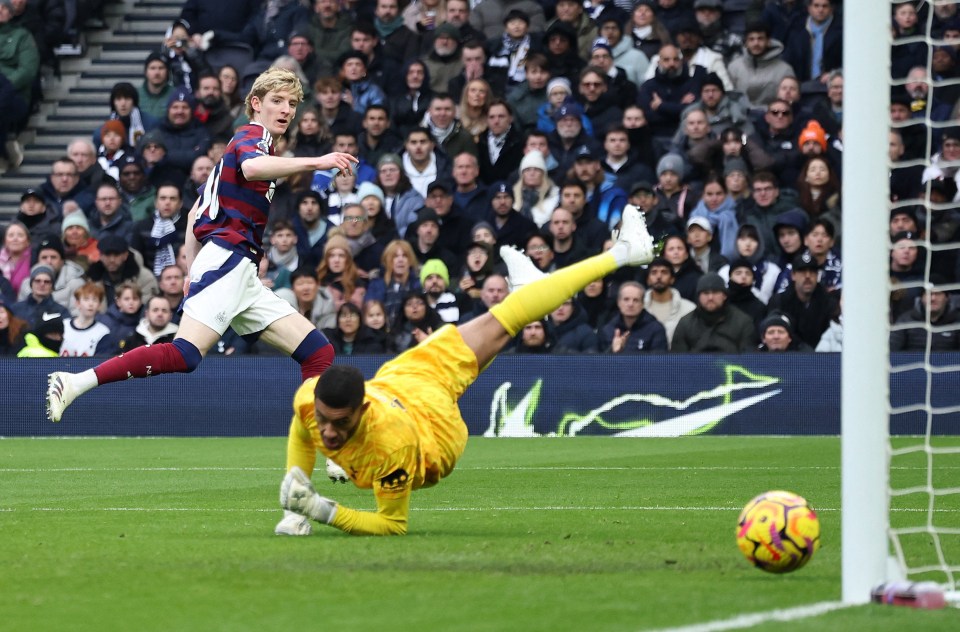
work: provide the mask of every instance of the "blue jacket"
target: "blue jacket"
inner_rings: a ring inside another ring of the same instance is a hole
[[[616,185],[616,175],[605,172],[605,180],[599,187],[599,191],[595,189],[587,204],[594,210],[595,217],[612,229],[616,226],[620,219],[623,209],[627,202],[627,193]]]
[[[604,352],[610,352],[615,332],[618,328],[622,332],[629,329],[630,333],[622,352],[626,354],[635,354],[654,351],[666,352],[668,348],[666,333],[662,324],[651,314],[644,309],[631,327],[627,327],[622,317],[619,313],[604,325],[600,332],[600,349]]]

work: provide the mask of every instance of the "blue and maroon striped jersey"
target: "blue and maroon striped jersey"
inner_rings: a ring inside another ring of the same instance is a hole
[[[223,158],[211,173],[207,181],[201,188],[201,199],[193,232],[201,245],[210,239],[257,262],[263,257],[262,240],[276,183],[271,180],[248,181],[243,175],[241,167],[245,160],[267,155],[273,155],[272,136],[266,128],[256,123],[248,123],[238,129],[226,148]]]

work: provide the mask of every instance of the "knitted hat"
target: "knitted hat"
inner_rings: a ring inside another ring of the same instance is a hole
[[[612,48],[608,40],[603,37],[599,37],[594,40],[591,47],[591,53],[599,49],[604,49],[612,55]]]
[[[696,292],[698,295],[703,292],[718,291],[727,294],[727,288],[721,276],[714,272],[708,272],[700,277],[696,286]]]
[[[792,338],[793,336],[793,326],[789,317],[785,313],[775,311],[763,319],[760,324],[759,329],[761,337],[765,335],[767,328],[774,326],[779,326],[784,328]]]
[[[566,91],[568,95],[572,95],[572,91],[571,82],[566,77],[555,77],[548,82],[547,87],[547,96],[556,88],[562,88]]]
[[[471,229],[471,237],[475,242],[477,241],[475,237],[476,233],[479,229],[485,229],[489,231],[492,235],[496,235],[496,231],[493,226],[493,225],[485,221],[480,221],[473,225]]]
[[[357,59],[361,61],[365,67],[369,65],[369,59],[364,53],[358,50],[352,49],[346,51],[339,56],[336,61],[336,67],[342,67],[345,62],[350,59]]]
[[[524,21],[528,26],[530,23],[530,18],[528,14],[524,11],[520,9],[510,9],[506,14],[503,20],[503,24],[506,25],[510,21],[514,19],[519,19]]]
[[[823,151],[827,151],[827,140],[825,131],[819,123],[815,120],[811,120],[801,132],[799,136],[798,144],[802,147],[806,142],[813,141],[818,143]]]
[[[685,172],[685,165],[683,157],[675,153],[667,153],[661,158],[657,164],[657,173],[658,177],[668,170],[675,173],[682,178]]]
[[[439,227],[440,219],[435,209],[428,207],[421,207],[417,213],[417,219],[414,221],[417,227],[426,222],[435,222]]]
[[[122,138],[126,138],[127,131],[123,123],[117,119],[112,119],[105,122],[101,128],[100,136],[102,141],[103,138],[106,133],[111,131],[117,134]]]
[[[107,234],[101,237],[98,244],[98,248],[101,254],[101,255],[112,254],[121,254],[127,252],[129,247],[127,241],[120,235]]]
[[[61,258],[65,258],[65,251],[61,239],[55,236],[51,236],[41,241],[37,249],[38,256],[43,250],[54,250],[59,254]]]
[[[31,284],[36,278],[36,277],[42,274],[46,274],[52,282],[56,278],[56,274],[52,268],[45,264],[39,263],[32,266],[30,273],[30,277]]]
[[[546,172],[547,170],[545,161],[541,152],[539,151],[530,151],[525,155],[521,161],[519,169],[520,173],[529,168],[534,168]]]
[[[742,268],[747,268],[755,273],[754,265],[750,260],[744,257],[740,257],[732,261],[729,265],[729,272],[732,273],[735,269]]]
[[[725,178],[732,173],[737,171],[741,172],[744,176],[748,176],[750,172],[749,168],[744,160],[738,157],[734,157],[727,159],[724,163],[724,169],[723,174]]]
[[[191,93],[184,89],[179,89],[172,92],[167,102],[167,109],[173,104],[177,102],[186,102],[192,111],[196,105],[195,97]]]
[[[441,259],[430,259],[423,264],[420,271],[420,279],[421,285],[424,285],[427,278],[433,274],[439,275],[444,281],[446,285],[449,285],[449,272],[447,267]]]
[[[461,38],[461,33],[459,28],[448,22],[446,22],[435,28],[435,36],[438,37],[445,36],[459,42]]]
[[[381,188],[372,182],[368,181],[360,184],[358,188],[357,195],[358,199],[361,201],[367,197],[372,196],[377,198],[381,203],[381,205],[385,204],[385,197]]]
[[[718,88],[721,92],[725,92],[725,87],[719,75],[715,72],[710,72],[704,79],[701,86],[712,85]]]
[[[69,227],[76,226],[82,227],[90,235],[90,227],[88,222],[82,211],[76,211],[65,216],[62,221],[61,230],[61,235],[64,235]]]
[[[402,169],[403,167],[402,160],[398,154],[394,153],[384,153],[379,159],[377,163],[377,167],[378,169],[387,164],[394,164]]]
[[[165,150],[167,149],[166,143],[162,133],[158,130],[152,130],[141,136],[137,143],[137,149],[139,153],[142,153],[144,148],[149,144],[153,144],[157,145]]]
[[[503,181],[495,182],[492,186],[490,190],[491,198],[499,194],[506,194],[513,198],[515,197],[514,192],[512,188],[507,182]]]

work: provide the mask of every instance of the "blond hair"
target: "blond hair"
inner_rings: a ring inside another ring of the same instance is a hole
[[[276,67],[272,67],[260,74],[255,81],[245,100],[245,112],[248,118],[252,120],[254,112],[251,103],[252,98],[256,97],[261,100],[271,91],[277,92],[286,91],[295,97],[297,104],[303,101],[303,92],[302,83],[295,73],[288,70]]]

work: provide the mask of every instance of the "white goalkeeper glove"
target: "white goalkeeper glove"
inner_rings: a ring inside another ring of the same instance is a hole
[[[328,458],[326,461],[326,471],[327,475],[333,483],[348,483],[349,478],[345,470],[332,460]]]
[[[331,499],[320,496],[315,490],[309,478],[299,467],[293,466],[283,479],[280,490],[280,503],[283,508],[308,517],[319,522],[330,524],[335,517],[337,510],[337,503]]]

